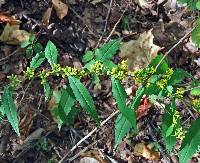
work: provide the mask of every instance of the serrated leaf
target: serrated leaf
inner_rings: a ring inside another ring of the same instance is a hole
[[[115,122],[115,143],[114,147],[116,148],[120,143],[127,133],[129,133],[130,130],[132,126],[128,120],[121,114],[119,114]]]
[[[71,87],[75,97],[76,97],[76,100],[79,101],[79,102],[83,109],[85,109],[96,122],[99,126],[99,123],[100,125],[97,112],[93,101],[92,97],[88,91],[80,81],[80,80],[72,76],[69,76],[69,80],[70,86]]]
[[[174,127],[176,126],[172,127],[173,120],[173,116],[176,109],[176,107],[174,103],[172,103],[168,105],[167,104],[165,114],[163,115],[162,120],[162,126],[161,133],[165,143],[167,151],[170,152],[171,152],[176,142],[176,136],[175,138],[174,133],[176,128]]]
[[[47,100],[45,101],[49,100],[52,94],[52,91],[48,82],[45,82],[43,87],[44,87],[45,100]]]
[[[87,51],[85,55],[83,56],[82,61],[86,63],[87,62],[88,62],[94,58],[94,55],[92,51]]]
[[[188,77],[192,77],[192,75],[186,71],[182,69],[177,68],[179,69],[174,70],[174,72],[171,77],[169,81],[168,82],[168,86],[169,84],[172,85],[181,83],[184,79],[184,78]]]
[[[1,104],[0,109],[0,123],[1,123],[5,115],[5,112],[3,106]]]
[[[196,22],[196,26],[194,30],[193,30],[191,34],[192,41],[199,49],[200,47],[200,19],[197,19]]]
[[[22,43],[20,47],[23,48],[29,47],[28,46],[32,43],[28,40],[26,40],[26,41]]]
[[[10,87],[5,87],[4,89],[4,93],[2,99],[2,105],[4,109],[6,117],[8,118],[8,120],[16,133],[17,133],[18,136],[20,136],[19,129],[19,123],[18,119],[17,110],[16,106],[12,97],[12,91]]]
[[[188,162],[192,157],[193,155],[199,151],[200,143],[200,132],[199,128],[200,124],[200,118],[199,118],[193,122],[187,132],[184,139],[183,139],[178,156],[179,156],[179,162],[182,163],[188,163]]]
[[[117,65],[113,62],[109,60],[105,60],[103,63],[103,66],[107,68],[105,69],[112,69],[113,67],[117,67]]]
[[[190,91],[190,94],[193,96],[200,96],[200,85],[199,88],[195,88]]]
[[[45,53],[43,52],[39,53],[37,53],[35,57],[33,57],[30,63],[30,68],[35,69],[39,67],[45,59]]]
[[[33,46],[33,50],[34,48],[35,53],[41,53],[43,49],[43,46],[39,43],[35,43]]]
[[[67,117],[70,112],[75,101],[74,96],[70,87],[66,88],[68,89],[62,89],[61,94],[61,98],[58,105],[58,115],[63,122],[67,122],[68,118]]]
[[[57,60],[58,52],[56,46],[50,41],[48,41],[48,42],[45,49],[45,56],[52,67],[54,64],[57,64]]]
[[[156,73],[154,73],[159,75],[160,74],[164,74],[168,68],[169,68],[168,63],[166,59],[164,59],[158,67]],[[160,62],[163,57],[163,54],[161,54],[157,55],[154,59],[152,59],[149,65],[147,66],[150,67],[156,67]]]
[[[96,59],[100,61],[103,61],[111,59],[116,53],[119,48],[120,44],[120,40],[118,39],[111,41],[105,44],[99,49],[98,49],[95,51]]]
[[[133,126],[131,127],[135,127],[135,120],[134,111],[126,106],[126,101],[127,95],[125,90],[124,87],[123,87],[118,79],[113,78],[111,79],[112,81],[112,92],[115,99],[117,103],[118,107],[119,110],[122,115],[127,118],[127,119],[130,123]]]

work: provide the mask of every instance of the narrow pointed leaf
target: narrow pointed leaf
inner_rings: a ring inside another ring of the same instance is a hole
[[[172,127],[174,111],[176,110],[176,106],[172,103],[168,105],[167,104],[165,113],[162,118],[162,122],[161,133],[165,143],[166,148],[168,152],[171,152],[176,142],[176,137],[174,135],[176,128],[174,127]]]
[[[118,146],[127,133],[129,133],[130,130],[132,126],[129,121],[128,121],[126,117],[125,117],[121,114],[119,114],[115,122],[115,148]]]
[[[80,80],[72,76],[69,76],[69,80],[70,86],[71,87],[75,97],[76,97],[76,100],[79,101],[80,105],[85,109],[96,122],[99,126],[99,121],[97,112],[93,101],[92,97],[88,91],[80,81]]]
[[[127,119],[130,123],[131,125],[132,123],[132,127],[134,127],[135,121],[134,111],[126,106],[126,101],[127,95],[124,88],[118,79],[112,78],[112,89],[113,95],[117,103],[120,113],[122,113],[123,116],[127,118]]]
[[[58,52],[56,46],[50,41],[48,41],[48,42],[45,49],[45,56],[52,67],[54,64],[57,64],[57,60]]]
[[[35,57],[33,57],[30,63],[30,68],[35,69],[39,67],[45,59],[45,53],[43,52],[39,53],[37,53]]]
[[[58,115],[63,122],[67,122],[68,120],[68,115],[70,112],[75,101],[74,96],[70,87],[66,88],[68,89],[63,89],[61,92],[61,98],[58,105]]]
[[[4,93],[2,99],[2,105],[4,109],[6,117],[8,118],[8,120],[10,123],[12,127],[17,134],[19,136],[20,136],[19,129],[19,123],[18,119],[17,110],[16,106],[12,97],[12,91],[10,87],[5,87],[4,89]]]
[[[102,61],[111,59],[116,53],[119,48],[120,44],[120,40],[118,39],[111,41],[105,44],[99,49],[98,49],[95,51],[96,59]]]
[[[181,145],[179,155],[178,153],[179,158],[179,162],[182,163],[188,163],[191,159],[193,155],[199,151],[200,141],[200,132],[199,128],[200,124],[200,118],[199,118],[193,122],[188,130],[188,132],[186,134],[184,139],[183,140]]]

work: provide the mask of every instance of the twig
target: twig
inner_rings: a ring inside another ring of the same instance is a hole
[[[110,0],[109,9],[107,13],[105,24],[103,32],[95,48],[97,48],[98,47],[100,43],[103,38],[103,36],[105,33],[107,28],[108,20],[110,15],[113,2],[113,0]]]
[[[113,113],[107,118],[102,122],[101,122],[100,126],[95,128],[89,133],[79,141],[76,145],[72,147],[70,151],[64,155],[64,157],[58,162],[61,163],[65,163],[63,162],[69,154],[70,153],[74,151],[81,143],[87,139],[94,133],[99,129],[99,127],[103,126],[104,124],[116,115],[117,115],[119,111],[118,110]]]
[[[97,37],[97,36],[90,28],[86,23],[85,25],[85,20],[71,7],[69,5],[69,8],[76,16],[78,18],[82,21],[89,31],[93,36]]]
[[[168,157],[162,146],[159,145],[160,149],[160,152],[166,162],[166,163],[170,163],[171,161],[169,155]],[[150,132],[150,136],[152,137],[153,141],[158,142],[158,141],[155,135],[154,134],[153,130],[152,132],[152,127],[156,128],[151,124],[151,121],[148,125],[147,123],[147,126]]]
[[[0,63],[1,62],[8,59],[9,58],[13,55],[20,51],[22,49],[19,48],[17,49],[13,52],[5,57],[0,59]]]
[[[158,68],[168,54],[173,50],[182,42],[183,42],[183,40],[187,38],[195,28],[196,27],[193,28],[182,37],[178,42],[167,51],[160,61],[156,67],[156,70]]]
[[[120,22],[122,18],[123,17],[126,10],[128,6],[129,5],[127,5],[122,14],[114,26],[112,30],[109,35],[105,41],[106,42],[107,42],[111,39],[110,38],[113,34],[117,26]]]

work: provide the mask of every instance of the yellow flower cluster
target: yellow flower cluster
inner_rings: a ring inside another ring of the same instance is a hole
[[[42,84],[46,83],[47,77],[50,76],[50,73],[45,71],[44,68],[43,70],[39,72],[39,76],[41,79],[41,84]]]
[[[173,114],[172,126],[176,126],[177,124],[177,122],[180,116],[180,113],[178,111],[174,111],[176,112]]]
[[[94,64],[90,65],[90,69],[88,70],[92,73],[96,73],[94,74],[100,75],[102,72],[104,68],[102,63],[98,61],[97,60]]]
[[[133,73],[133,77],[136,83],[138,84],[142,84],[147,83],[148,80],[150,76],[156,72],[156,69],[153,67],[148,67],[142,70],[135,70]]]
[[[194,99],[192,102],[193,107],[199,111],[200,111],[200,99]]]
[[[183,97],[185,89],[183,88],[177,88],[175,95],[175,97],[179,99],[183,99]]]
[[[123,80],[127,77],[128,73],[128,67],[127,60],[124,60],[120,63],[119,63],[117,67],[113,67],[111,70],[107,70],[107,75],[111,75],[113,77],[118,79],[122,81]]]
[[[165,76],[164,74],[161,79],[158,81],[157,81],[156,85],[162,89],[164,89],[167,84],[167,83],[171,77],[173,73],[174,72],[172,68],[167,68],[169,69],[165,72]]]
[[[10,85],[11,87],[16,88],[21,82],[18,77],[17,75],[11,74],[13,75],[6,77],[9,79]]]
[[[175,137],[181,141],[185,138],[185,130],[181,127],[179,128],[175,131]]]
[[[34,69],[32,69],[29,67],[28,66],[26,71],[24,71],[25,78],[28,78],[29,80],[33,78],[35,74]]]

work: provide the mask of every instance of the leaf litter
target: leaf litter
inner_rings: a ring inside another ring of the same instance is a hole
[[[90,27],[98,30],[96,31],[101,31],[101,27],[104,27],[105,22],[104,17],[106,17],[107,9],[109,8],[109,4],[103,1],[100,3],[96,3],[101,1],[94,1],[96,6],[91,7],[91,0],[89,3],[85,2],[79,3],[77,1],[71,0],[67,1],[67,4],[64,3],[65,1],[56,0],[58,1],[52,1],[53,8],[51,5],[48,9],[47,4],[43,5],[43,2],[36,1],[41,6],[47,7],[42,10],[45,12],[40,11],[40,7],[36,8],[39,12],[35,14],[35,8],[29,12],[31,12],[31,14],[27,16],[34,20],[40,21],[37,14],[39,13],[41,19],[43,14],[42,22],[48,27],[50,23],[50,26],[54,29],[62,31],[69,27],[76,31],[82,32],[87,35],[88,39],[93,42],[98,42],[94,39],[90,39],[94,36],[89,35],[88,33],[84,33],[85,29],[87,32],[87,27],[85,27],[79,19],[68,10],[69,6],[73,8],[77,13],[81,17],[84,12],[88,14],[92,18],[102,18],[97,21],[93,20],[89,23]],[[157,25],[156,23],[151,20],[155,18],[155,14],[151,19],[149,17],[143,14],[151,7],[151,10],[153,10],[151,4],[156,5],[152,2],[142,1],[140,0],[136,2],[139,6],[140,10],[135,8],[126,14],[132,15],[135,19],[128,20],[130,28],[139,35],[140,34],[139,38],[128,42],[124,42],[121,47],[119,56],[123,58],[128,58],[129,62],[129,69],[135,69],[142,68],[147,65],[151,58],[155,57],[158,51],[162,50],[162,46],[158,43],[164,41],[161,39],[159,40],[153,35],[151,30],[149,31],[150,27]],[[59,133],[56,129],[53,136],[47,139],[55,141],[54,145],[57,151],[55,152],[52,147],[52,151],[48,151],[54,155],[51,159],[54,157],[59,158],[55,153],[61,154],[65,153],[65,149],[70,149],[70,145],[75,142],[75,143],[85,135],[82,132],[83,128],[88,128],[90,129],[95,126],[90,125],[86,126],[89,120],[84,117],[80,117],[80,122],[75,127],[76,132],[75,136],[68,131],[68,127],[64,126]],[[124,160],[119,159],[120,156],[114,154],[112,150],[112,133],[109,129],[114,127],[111,121],[104,128],[104,130],[95,135],[89,142],[98,141],[99,137],[105,134],[105,139],[109,137],[109,145],[105,145],[104,141],[98,143],[93,147],[103,151],[103,154],[113,157],[119,162],[123,162]],[[26,35],[26,30],[32,32],[29,28],[24,28],[24,25],[27,25],[31,20],[27,24],[22,20],[21,26],[15,26],[10,30],[4,33],[4,37],[1,36],[3,42],[7,44],[15,45],[19,45],[24,38],[19,38],[13,34],[18,30],[23,29],[22,35]],[[138,155],[150,160],[160,159],[160,155],[150,147],[147,145],[150,144],[146,142],[138,145],[141,149],[136,155],[139,153],[141,154]],[[138,117],[138,121],[143,121],[147,117],[152,116],[151,111],[155,109],[149,102],[145,101],[145,97],[138,110]],[[101,107],[102,103],[106,103],[108,101],[111,106],[114,104],[107,94],[105,90],[101,91],[96,99],[102,98],[104,100],[97,100],[94,102],[99,103],[98,111],[101,112],[101,116],[105,118],[108,114],[106,113],[107,109]],[[37,115],[34,119],[33,127],[31,124],[31,131],[37,131],[36,127],[37,128],[46,126],[43,124],[43,120]],[[182,15],[176,15],[176,19],[172,19],[175,15],[171,15],[167,12],[171,10],[170,7],[174,8],[169,3],[164,6],[170,19],[176,22],[181,23]],[[68,42],[58,40],[58,44],[63,45],[66,49],[60,53],[64,56],[67,56],[70,51],[67,47],[70,43]],[[45,104],[42,104],[41,112],[47,116],[50,114],[50,109],[46,110]],[[2,23],[7,23],[10,25],[8,26],[19,25],[11,22],[16,20],[8,19],[3,19]],[[31,99],[36,96],[33,91],[29,91],[26,100]],[[69,33],[73,32],[65,32],[66,38],[73,42],[75,40]],[[57,16],[61,21],[55,21],[53,16],[51,20],[52,12],[54,9]],[[116,1],[116,2],[111,9],[113,11],[114,7],[119,3],[126,5],[127,1],[120,1],[120,2]],[[111,31],[113,27],[113,23],[108,22],[107,31]],[[120,5],[121,8],[115,8],[115,11],[120,14],[124,6]],[[42,39],[42,43],[46,41],[49,35],[41,35]],[[56,105],[55,98],[51,104],[49,104],[49,109]],[[147,160],[140,158],[136,157],[138,159],[134,162],[140,161],[141,162],[148,162]],[[39,156],[38,158],[47,156],[44,150],[41,155],[36,152]],[[37,90],[42,88],[38,88],[38,82],[35,87],[31,87],[31,90]],[[135,158],[134,150],[129,153],[130,157]],[[73,56],[73,58],[70,53],[69,58],[73,60],[78,60],[80,59]],[[198,55],[194,61],[196,66],[199,63]],[[162,15],[164,18],[166,17],[161,14],[165,11],[157,11],[154,13]],[[118,35],[123,36],[120,31],[117,27],[116,32]],[[28,127],[24,121],[21,125],[23,129],[24,128]],[[132,28],[132,26],[142,27],[142,30],[137,30],[137,28]],[[27,3],[24,3],[25,7],[30,8],[34,5],[28,7]],[[51,86],[55,88],[56,87],[51,80]],[[111,132],[107,135],[105,128]],[[111,112],[117,108],[109,108]],[[83,143],[83,147],[87,146],[87,142]],[[26,145],[19,149],[26,149]],[[52,124],[51,123],[47,123],[49,128]],[[61,139],[63,143],[57,144]],[[13,62],[7,62],[13,66]],[[131,4],[129,9],[135,5]],[[89,10],[93,11],[90,13],[86,12]],[[147,31],[141,34],[140,35],[141,31]],[[64,27],[59,29],[59,25]],[[12,39],[8,39],[9,35],[10,35]],[[28,35],[24,37],[26,41]],[[134,138],[131,137],[132,141],[135,141]],[[142,15],[139,14],[142,9]],[[107,151],[108,147],[110,149],[108,153]],[[68,13],[69,17],[65,18]],[[32,23],[31,27],[36,24]],[[125,149],[129,148],[128,144]],[[62,85],[58,84],[58,88]],[[26,64],[27,60],[26,61],[22,64]],[[102,88],[106,87],[103,84]],[[42,136],[39,134],[38,138]],[[74,28],[71,24],[75,25]],[[29,122],[29,118],[28,118],[27,123]],[[92,47],[86,47],[90,49]],[[149,110],[151,106],[152,110]],[[27,113],[27,117],[30,115]],[[70,136],[70,141],[72,142],[68,141]],[[31,151],[27,152],[31,154]],[[36,158],[32,157],[33,158],[38,161]],[[165,25],[166,23],[164,19],[164,21]],[[87,26],[87,21],[85,21]],[[187,58],[189,55],[187,53]],[[55,122],[58,121],[54,119]],[[71,134],[66,134],[69,132]],[[5,75],[7,76],[7,72]],[[56,78],[56,82],[58,82]],[[129,85],[133,85],[132,83]]]

